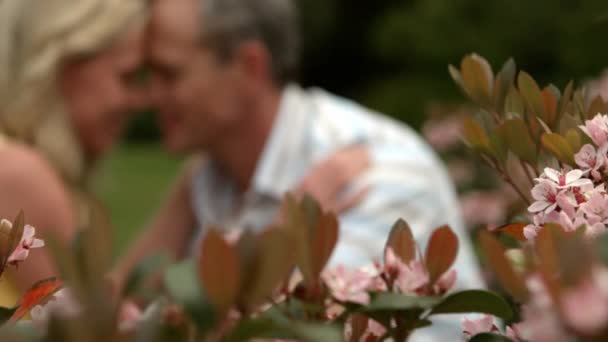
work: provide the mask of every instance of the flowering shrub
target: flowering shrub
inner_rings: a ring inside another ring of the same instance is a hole
[[[482,232],[479,238],[486,261],[500,285],[510,296],[521,319],[501,331],[490,316],[463,321],[464,338],[477,341],[500,340],[525,341],[599,341],[608,339],[608,275],[605,232],[608,221],[608,196],[606,192],[608,147],[608,115],[608,103],[598,96],[586,102],[585,90],[574,91],[571,81],[563,92],[553,85],[541,89],[530,75],[522,71],[516,77],[515,64],[509,60],[496,76],[487,61],[476,55],[464,57],[460,70],[450,66],[452,76],[465,92],[481,108],[475,118],[469,117],[464,122],[463,135],[469,147],[527,202],[527,220],[520,220],[497,229],[494,233]]]
[[[299,201],[287,196],[283,224],[257,233],[246,231],[237,236],[224,236],[214,229],[207,232],[194,259],[170,266],[158,256],[145,261],[133,271],[122,290],[110,292],[105,279],[111,260],[104,221],[82,232],[69,249],[48,237],[45,244],[56,259],[62,280],[45,279],[26,292],[14,308],[0,308],[0,338],[13,340],[112,341],[144,340],[149,341],[246,341],[254,339],[322,341],[406,341],[415,330],[432,324],[434,315],[472,313],[483,315],[464,319],[462,339],[473,341],[599,341],[608,340],[608,239],[605,233],[608,222],[608,115],[608,104],[600,97],[587,101],[583,90],[575,91],[571,82],[562,92],[552,84],[542,89],[527,72],[516,73],[514,62],[508,61],[496,76],[485,59],[475,55],[465,57],[459,70],[450,66],[451,75],[481,110],[463,121],[463,135],[468,147],[503,179],[526,205],[519,219],[498,228],[480,232],[478,239],[485,261],[507,299],[485,290],[453,290],[457,275],[451,268],[458,251],[458,239],[448,226],[437,228],[431,235],[426,250],[420,251],[406,222],[398,219],[388,237],[382,260],[371,260],[368,266],[356,269],[326,267],[339,238],[338,220],[334,214],[323,211],[311,197]],[[0,273],[25,261],[31,249],[45,245],[20,216],[13,222],[0,222]],[[143,311],[134,303],[133,298],[150,303]],[[146,285],[160,275],[162,288]]]
[[[0,337],[15,340],[43,340],[82,341],[133,340],[182,341],[199,340],[246,341],[254,339],[325,341],[405,341],[415,329],[431,325],[433,315],[471,312],[495,315],[504,319],[511,318],[512,312],[508,304],[496,294],[480,290],[453,291],[457,275],[451,268],[458,251],[458,239],[448,226],[441,227],[434,231],[424,252],[419,250],[406,221],[398,220],[388,237],[383,260],[371,260],[368,266],[354,270],[341,266],[328,268],[327,263],[338,240],[338,221],[334,214],[323,212],[310,197],[298,202],[287,196],[284,226],[269,228],[261,233],[244,232],[237,237],[221,235],[218,231],[210,230],[202,241],[197,259],[166,267],[159,257],[147,260],[134,270],[122,292],[111,295],[103,280],[107,264],[97,252],[103,241],[100,227],[91,227],[78,238],[71,250],[67,251],[51,239],[48,246],[57,258],[65,283],[55,279],[41,281],[26,293],[16,308],[8,309]],[[23,238],[4,254],[7,266],[24,261],[29,249],[42,246],[44,242],[35,238],[33,228],[23,225],[21,215],[14,225],[3,221],[1,230],[16,241],[19,234]],[[143,311],[129,299],[144,295],[146,279],[158,272],[163,274],[164,287],[147,294],[151,304]]]

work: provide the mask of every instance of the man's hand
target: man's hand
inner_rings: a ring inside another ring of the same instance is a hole
[[[359,203],[365,196],[368,189],[363,189],[354,194],[345,196],[345,192],[350,185],[370,167],[370,158],[367,146],[363,145],[353,145],[336,152],[310,169],[293,193],[298,199],[307,194],[317,200],[322,208],[327,211],[332,211],[338,214],[346,211]]]

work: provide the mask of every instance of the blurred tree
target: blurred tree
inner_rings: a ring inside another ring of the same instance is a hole
[[[597,75],[608,65],[608,49],[604,49],[605,36],[608,32],[608,3],[604,0],[527,0],[495,1],[467,0],[298,0],[301,7],[303,42],[301,80],[305,86],[317,85],[339,94],[353,98],[369,106],[419,127],[424,117],[425,105],[431,100],[458,101],[463,100],[447,73],[447,64],[457,62],[467,53],[476,52],[486,57],[497,68],[510,57],[514,57],[523,69],[530,71],[539,81],[554,80],[560,88],[570,79],[580,80]],[[131,137],[150,137],[155,135],[150,118],[139,121],[132,131]]]

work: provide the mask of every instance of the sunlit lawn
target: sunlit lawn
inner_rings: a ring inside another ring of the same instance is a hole
[[[179,166],[179,160],[169,156],[157,146],[142,144],[136,145],[130,144],[117,149],[102,166],[96,185],[99,195],[110,211],[114,228],[115,253],[121,251],[135,236],[151,217],[162,202],[164,196],[168,189]]]

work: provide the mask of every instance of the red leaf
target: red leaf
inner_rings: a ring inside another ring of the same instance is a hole
[[[210,229],[206,234],[201,246],[201,251],[198,263],[200,279],[206,295],[218,311],[224,312],[234,305],[238,296],[241,284],[240,260],[236,247],[229,245],[215,229]]]
[[[431,237],[426,251],[425,260],[426,265],[429,275],[430,284],[433,284],[440,278],[442,274],[449,270],[456,258],[458,250],[458,241],[457,237],[448,226],[443,226],[434,231]]]
[[[311,242],[309,246],[310,249],[312,277],[318,278],[325,267],[331,256],[337,243],[339,231],[338,221],[334,213],[321,213],[314,228]]]
[[[9,322],[15,322],[20,320],[24,316],[36,305],[46,300],[63,287],[63,282],[56,278],[50,278],[38,282],[31,287],[22,297],[19,302],[17,309],[11,318]]]
[[[503,233],[504,233],[512,238],[523,242],[528,241],[523,233],[524,228],[528,225],[524,223],[514,223],[512,224],[506,225],[499,228],[497,230]]]
[[[490,268],[495,274],[500,284],[517,300],[523,303],[528,296],[528,293],[526,285],[522,277],[517,273],[515,271],[506,257],[504,248],[497,239],[487,232],[482,232],[480,236],[480,242]]]
[[[403,262],[407,264],[416,257],[416,245],[410,228],[406,221],[399,219],[394,225],[390,233],[386,246],[391,248],[395,254],[401,258]]]

